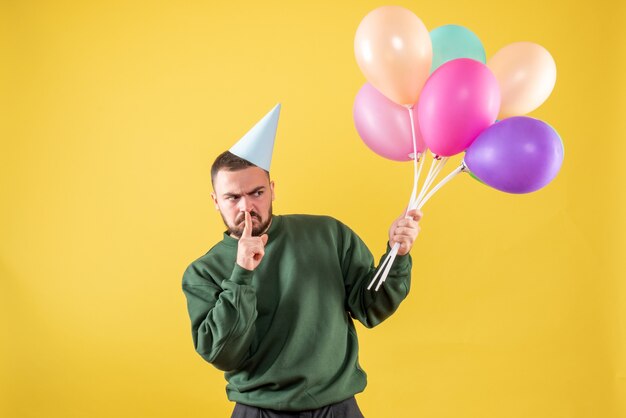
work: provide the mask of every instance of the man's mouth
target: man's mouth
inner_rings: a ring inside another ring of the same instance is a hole
[[[251,214],[251,220],[254,221],[261,222],[261,218],[255,213],[256,214]],[[244,216],[240,218],[237,222],[237,225],[240,225],[245,223],[245,214]]]

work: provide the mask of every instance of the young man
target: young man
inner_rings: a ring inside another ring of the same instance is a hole
[[[311,417],[362,418],[354,396],[366,387],[366,376],[358,362],[358,342],[352,318],[357,319],[369,328],[377,325],[393,313],[409,292],[411,259],[408,254],[418,233],[421,213],[414,211],[392,223],[389,233],[389,244],[401,243],[400,250],[386,281],[379,291],[366,289],[376,270],[371,253],[357,235],[339,221],[325,216],[297,215],[273,215],[274,185],[267,170],[227,151],[217,158],[212,166],[213,201],[227,228],[222,240],[188,267],[183,276],[183,290],[187,298],[195,350],[206,360],[225,373],[227,397],[236,403],[232,418],[265,417],[299,417],[302,412]]]

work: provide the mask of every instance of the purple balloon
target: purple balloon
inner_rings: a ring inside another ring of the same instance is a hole
[[[365,83],[358,93],[355,99],[353,111],[355,126],[364,143],[374,152],[386,158],[397,161],[408,161],[412,159],[409,155],[414,152],[409,112],[407,108],[393,102],[368,83]],[[413,107],[414,122],[416,138],[416,145],[418,153],[423,152],[426,147],[422,138],[418,124],[416,111]]]
[[[470,146],[465,154],[464,161],[471,172],[482,181],[492,187],[508,193],[529,193],[540,189],[548,184],[557,174],[562,164],[564,153],[563,144],[558,134],[551,126],[540,120],[523,116],[504,119],[494,124],[482,132]]]

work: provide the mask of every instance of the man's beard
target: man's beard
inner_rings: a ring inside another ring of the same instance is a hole
[[[256,219],[261,222],[258,226],[254,226],[254,223],[252,223],[253,227],[251,235],[254,236],[259,236],[264,233],[265,233],[271,223],[273,211],[272,205],[270,205],[268,217],[264,222],[258,212],[250,211],[251,220]],[[245,213],[241,213],[235,220],[235,225],[231,226],[229,225],[221,212],[220,213],[221,216],[229,234],[237,238],[240,238],[243,232],[245,216]]]

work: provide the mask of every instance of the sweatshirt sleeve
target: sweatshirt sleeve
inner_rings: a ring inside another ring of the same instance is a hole
[[[254,338],[255,330],[254,324],[257,317],[256,300],[256,293],[251,284],[253,272],[245,269],[236,264],[230,277],[224,280],[218,285],[211,277],[201,262],[197,261],[188,267],[184,274],[182,288],[187,300],[187,305],[191,323],[193,341],[195,349],[205,360],[221,370],[228,371],[235,369],[245,358]]]
[[[346,294],[347,307],[353,317],[369,328],[376,326],[393,314],[408,294],[410,289],[412,260],[410,254],[396,257],[390,270],[386,280],[376,292],[375,289],[376,283],[369,291],[367,288],[377,271],[372,254],[360,238],[348,228],[343,225],[342,234],[342,241],[341,258]],[[387,250],[380,260],[379,265],[390,251],[389,244]]]

